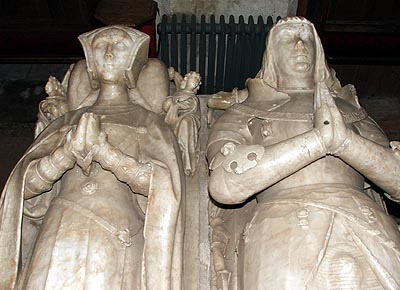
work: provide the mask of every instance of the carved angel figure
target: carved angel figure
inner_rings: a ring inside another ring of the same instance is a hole
[[[132,100],[138,100],[143,92],[143,80],[138,80],[148,64],[147,58],[149,39],[147,35],[124,26],[103,27],[79,36],[85,53],[88,78],[72,78],[76,82],[69,88],[68,103],[69,111],[52,121],[36,139],[16,166],[5,187],[0,201],[0,263],[2,267],[0,278],[0,289],[169,289],[181,289],[182,253],[183,236],[181,214],[182,179],[183,175],[179,149],[174,134],[158,116]],[[158,88],[157,75],[147,79],[155,95]],[[85,81],[90,80],[91,88],[85,87]],[[74,93],[91,92],[84,95]]]
[[[215,108],[226,108],[231,100],[236,99],[240,101],[229,108],[216,122],[211,130],[207,151],[211,171],[209,190],[214,199],[223,204],[241,204],[255,195],[257,202],[243,230],[242,247],[238,246],[238,285],[231,285],[232,289],[400,289],[400,234],[394,221],[363,191],[365,177],[384,190],[395,200],[400,200],[400,160],[396,143],[390,149],[389,142],[382,131],[359,105],[353,86],[342,87],[332,70],[327,65],[320,40],[312,24],[303,18],[293,17],[280,20],[270,31],[261,71],[256,78],[248,80],[246,89],[237,93],[240,98],[221,96],[210,101]]]

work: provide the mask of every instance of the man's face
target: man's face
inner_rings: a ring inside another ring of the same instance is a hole
[[[113,83],[123,81],[125,71],[128,67],[130,58],[130,55],[133,44],[132,40],[126,32],[118,29],[111,29],[102,32],[95,37],[92,43],[93,57],[94,57],[95,67],[100,81]]]
[[[315,40],[311,26],[305,23],[286,23],[288,24],[283,24],[275,29],[273,39],[273,47],[275,55],[275,64],[281,77],[291,76],[304,78],[313,77],[315,62]]]

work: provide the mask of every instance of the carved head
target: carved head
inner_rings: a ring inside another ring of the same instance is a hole
[[[280,87],[280,79],[292,80],[295,84],[297,80],[309,80],[313,84],[321,81],[328,82],[328,86],[332,85],[338,81],[331,72],[326,62],[322,45],[319,37],[312,23],[304,18],[300,17],[290,17],[279,20],[275,26],[270,30],[266,45],[266,50],[264,54],[262,66],[259,76],[270,86],[276,88]]]
[[[83,47],[86,58],[87,69],[92,88],[96,90],[99,86],[99,82],[105,82],[114,83],[125,82],[129,88],[135,88],[137,79],[142,68],[147,61],[148,57],[149,36],[141,32],[125,26],[110,26],[97,29],[83,34],[78,37]]]
[[[65,90],[61,83],[58,81],[56,77],[52,76],[50,76],[47,83],[46,82],[45,91],[49,97],[53,97],[58,95],[64,97],[66,94]]]
[[[180,85],[180,89],[190,91],[196,94],[201,84],[201,77],[199,73],[192,71],[188,73],[187,73],[183,79]]]

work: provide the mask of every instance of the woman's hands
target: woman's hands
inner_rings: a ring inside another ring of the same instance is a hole
[[[64,149],[68,155],[69,152],[75,159],[78,165],[83,169],[84,173],[89,173],[92,161],[95,160],[98,154],[102,147],[106,144],[107,140],[107,136],[105,132],[101,129],[100,120],[98,116],[92,113],[84,113],[81,117],[77,126],[76,129],[71,130],[68,134],[64,145]]]

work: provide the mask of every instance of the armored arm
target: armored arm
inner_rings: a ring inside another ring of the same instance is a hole
[[[212,160],[209,188],[212,197],[217,201],[226,204],[236,204],[244,201],[251,196],[261,191],[318,159],[325,156],[325,147],[317,130],[312,130],[276,144],[271,145],[264,148],[260,145],[240,145],[229,142],[224,144]]]
[[[367,139],[349,130],[347,139],[343,143],[336,151],[334,155],[340,158],[354,168],[388,193],[393,200],[400,202],[400,151],[395,142],[391,142],[391,147],[393,148],[383,146]]]
[[[393,146],[393,149],[386,145],[385,139],[379,131],[377,126],[372,123],[369,119],[364,120],[355,126],[364,137],[354,132],[346,126],[343,117],[338,109],[331,93],[326,87],[319,85],[317,88],[318,93],[316,95],[319,111],[315,113],[315,125],[320,133],[328,154],[338,157],[351,166],[384,190],[395,200],[400,200],[400,160],[397,146]],[[379,142],[380,144],[374,142]]]

